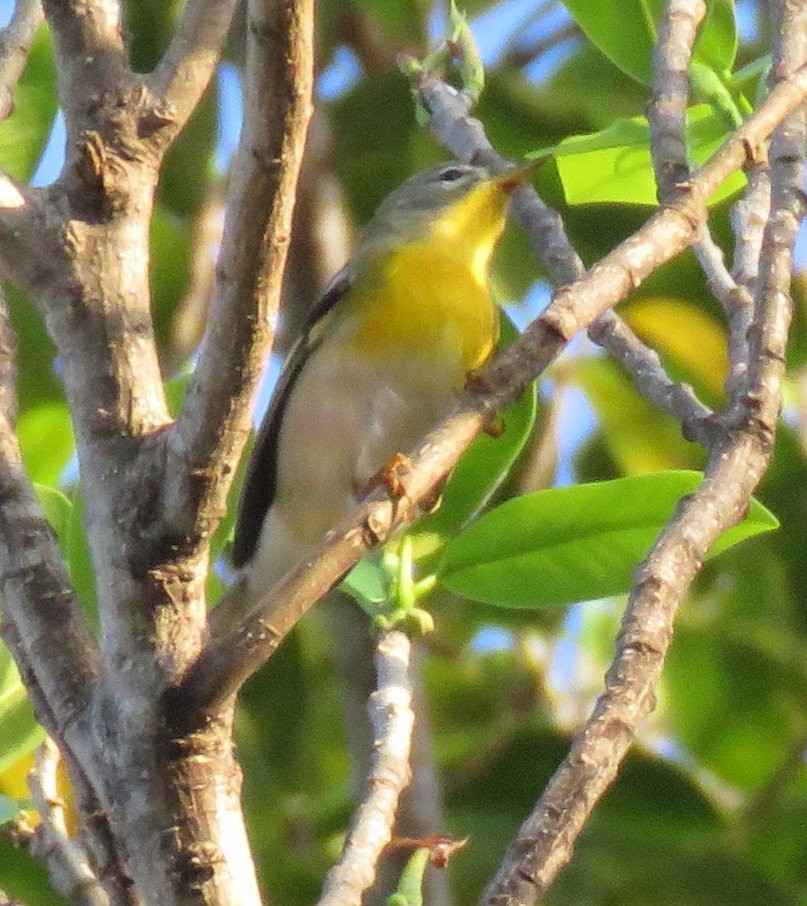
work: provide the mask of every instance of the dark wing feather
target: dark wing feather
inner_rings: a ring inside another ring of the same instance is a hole
[[[304,330],[287,357],[256,439],[242,488],[238,508],[231,558],[234,568],[243,567],[255,554],[265,516],[274,499],[277,482],[277,451],[281,424],[287,404],[297,379],[310,355],[320,343],[314,328],[342,298],[350,287],[350,274],[347,266],[334,276],[312,307],[306,319]]]

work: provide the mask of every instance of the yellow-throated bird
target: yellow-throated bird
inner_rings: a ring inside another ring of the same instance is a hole
[[[503,228],[509,195],[534,169],[533,164],[494,177],[480,167],[451,162],[414,176],[388,196],[368,224],[349,263],[332,279],[309,315],[304,333],[290,352],[257,439],[240,500],[232,559],[247,581],[247,594],[252,600],[304,557],[306,550],[353,507],[370,479],[397,453],[405,453],[454,406],[470,372],[486,363],[497,342],[498,318],[489,285],[489,261]]]

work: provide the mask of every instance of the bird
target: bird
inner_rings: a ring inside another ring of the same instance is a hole
[[[533,163],[494,175],[481,166],[451,161],[412,176],[384,199],[363,231],[348,263],[330,280],[311,309],[300,336],[288,354],[257,436],[240,494],[231,555],[232,564],[253,601],[269,591],[358,501],[368,486],[395,457],[407,452],[454,407],[467,379],[490,359],[498,339],[498,312],[490,289],[490,260],[504,227],[509,196],[535,169]]]

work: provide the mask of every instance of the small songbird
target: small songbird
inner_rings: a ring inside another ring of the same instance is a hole
[[[397,454],[407,452],[453,408],[469,374],[489,360],[497,341],[498,317],[489,286],[489,262],[503,229],[509,195],[536,169],[532,164],[494,176],[481,167],[451,162],[413,176],[388,196],[365,228],[351,261],[330,281],[310,313],[303,333],[289,354],[258,435],[241,494],[231,560],[246,581],[247,597],[252,600],[268,589],[305,556],[307,550],[353,508],[370,481]]]

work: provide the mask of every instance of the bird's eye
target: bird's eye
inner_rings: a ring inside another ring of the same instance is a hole
[[[440,172],[438,177],[441,182],[454,182],[464,177],[467,171],[457,167],[448,167]]]

